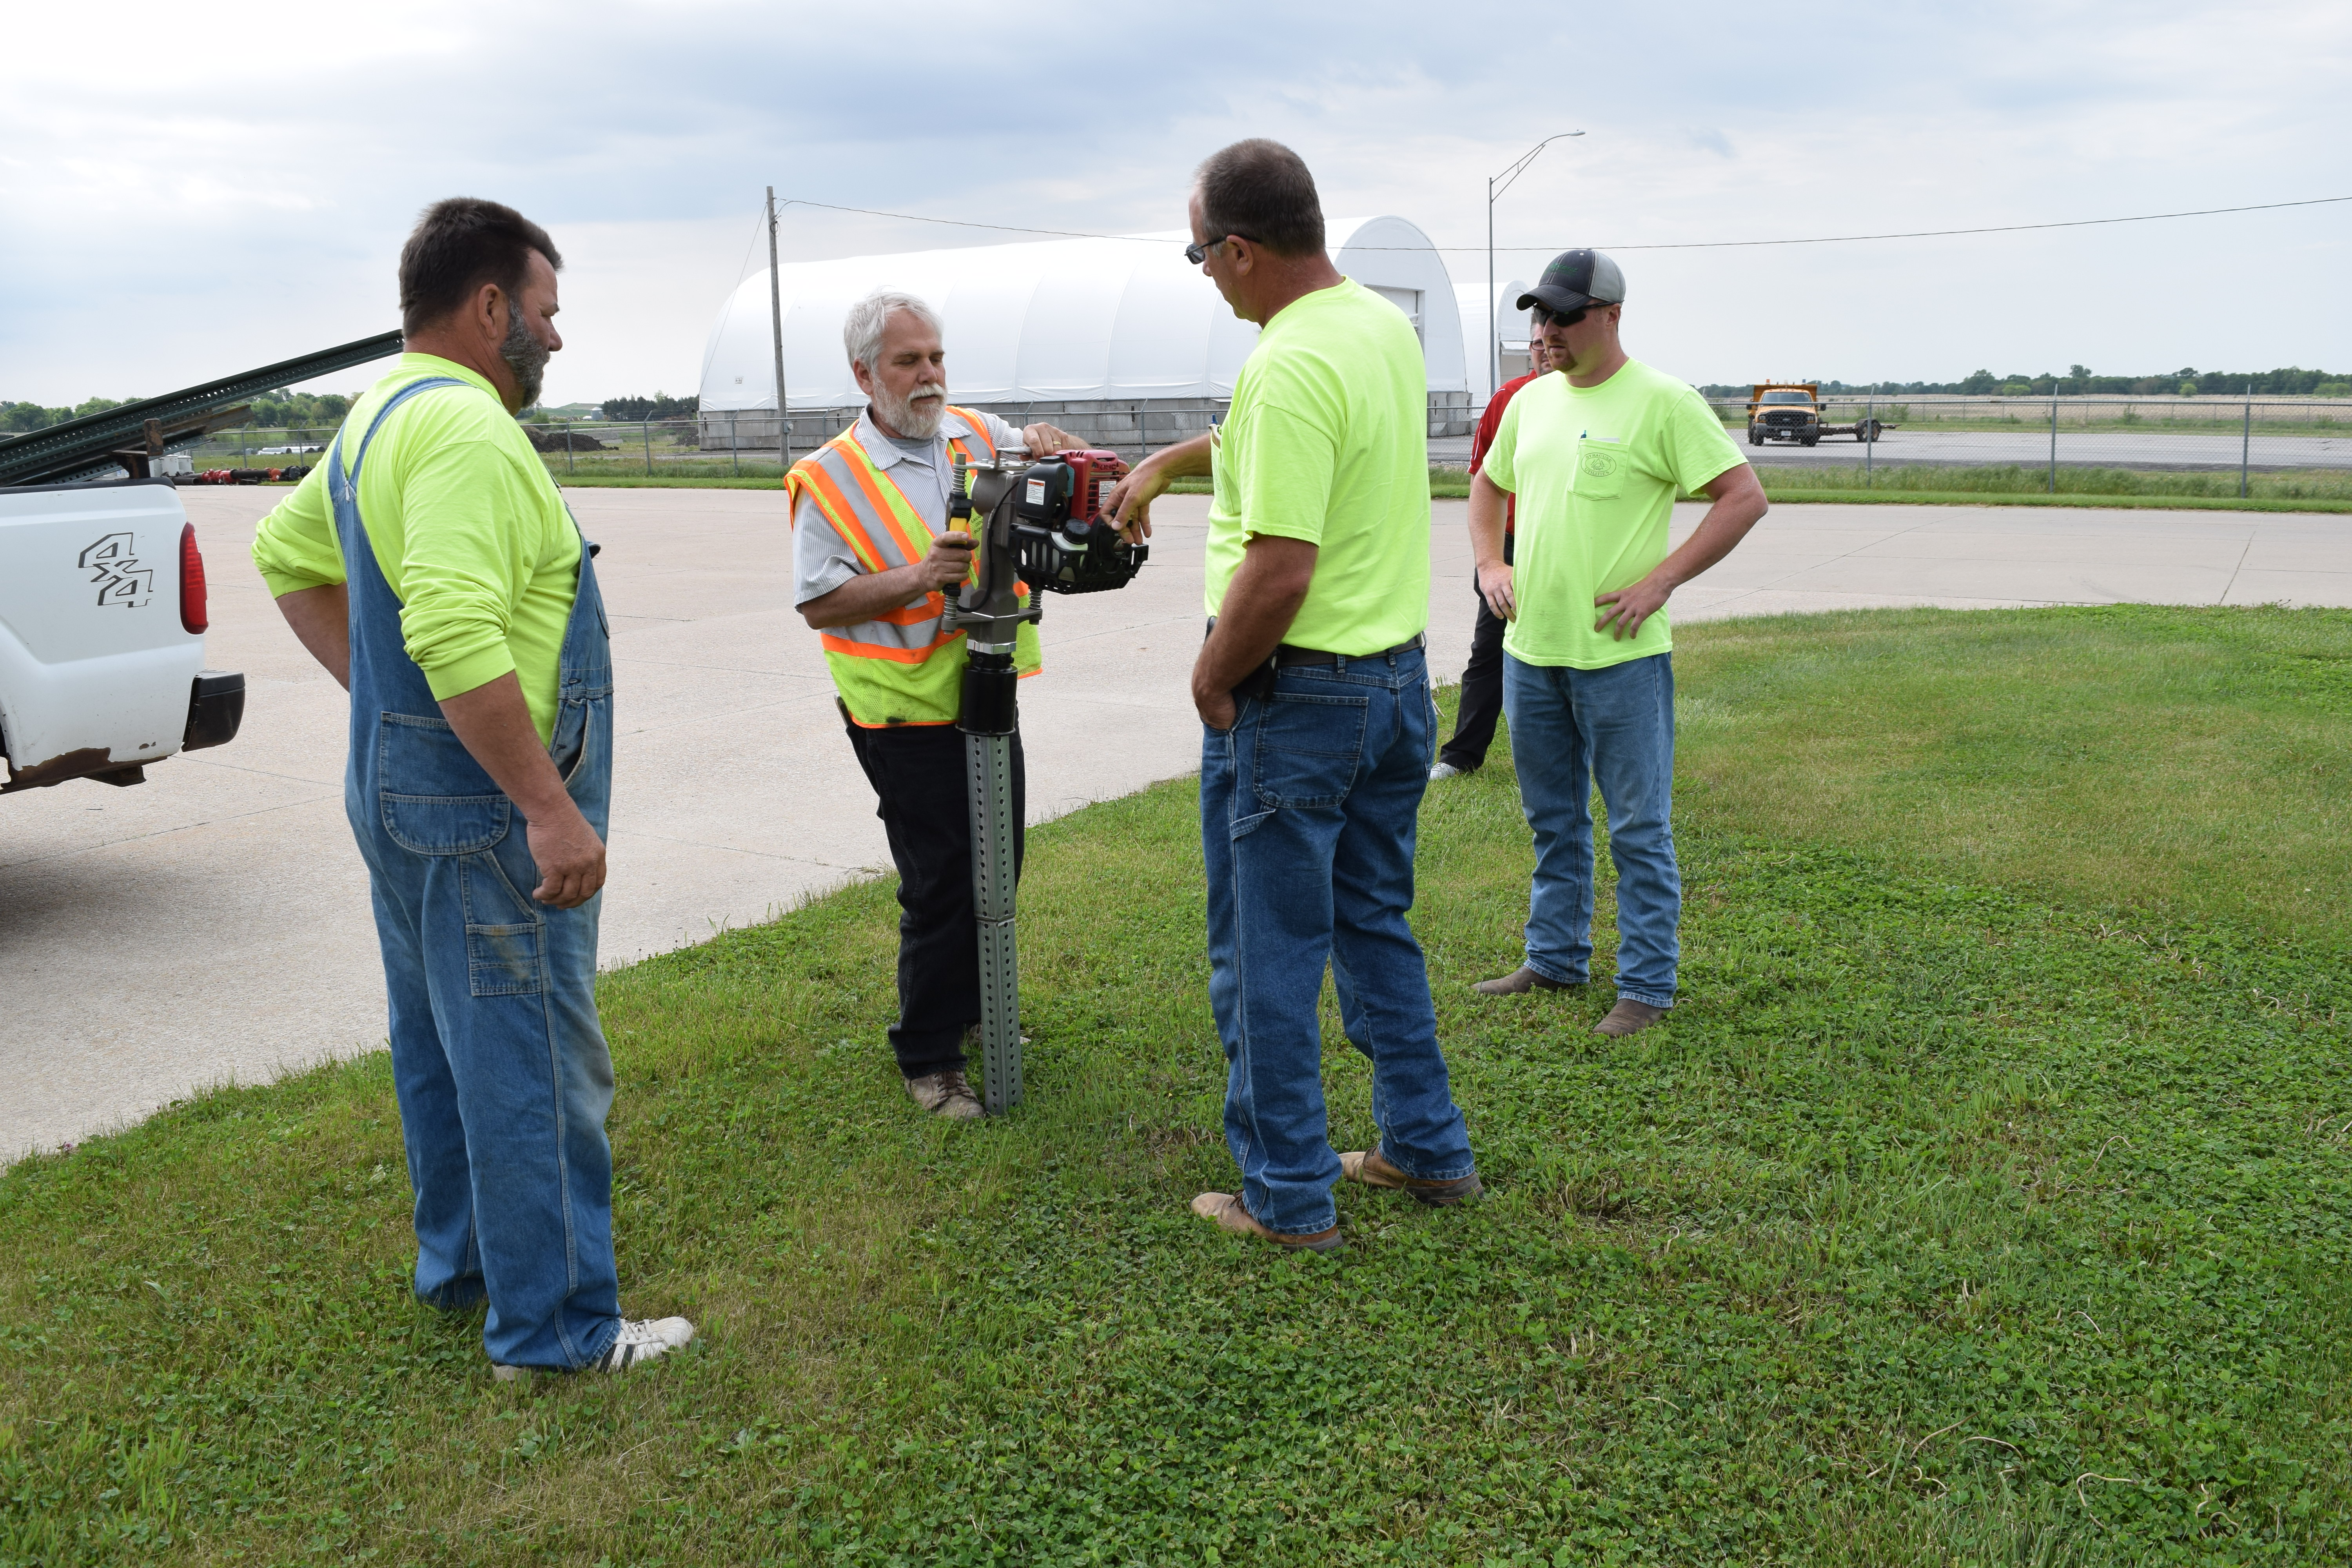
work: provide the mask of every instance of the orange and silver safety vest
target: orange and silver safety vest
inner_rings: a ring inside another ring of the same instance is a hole
[[[865,728],[950,724],[959,718],[966,634],[943,630],[946,595],[934,592],[866,621],[823,630],[821,642],[837,689],[854,722]],[[789,515],[795,517],[803,498],[814,503],[867,574],[919,563],[929,554],[933,534],[894,480],[874,464],[851,427],[794,465],[785,478]],[[971,463],[994,453],[983,418],[951,405],[942,413],[961,419],[971,434],[948,439],[951,456]],[[1024,678],[1041,668],[1041,653],[1035,625],[1024,622],[1017,632],[1015,663]],[[1024,583],[1017,591],[1024,602],[1031,591]]]

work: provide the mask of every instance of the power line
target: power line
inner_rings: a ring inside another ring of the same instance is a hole
[[[701,375],[703,382],[708,380],[711,360],[716,353],[742,279],[749,275],[749,263],[761,234],[766,226],[766,213],[764,205],[755,217],[754,226],[747,242],[746,250],[740,265],[737,289],[730,289],[719,327],[714,331],[706,349]]]
[[[1055,237],[1129,240],[1145,243],[1166,243],[1131,235],[1124,236],[1030,227],[926,216],[846,206],[797,198],[779,202],[779,206],[803,205],[827,210],[929,224]]]
[[[1606,250],[1644,250],[1733,247],[1834,243],[2016,232],[2131,223],[2278,209],[2352,201],[2352,195],[2249,205],[2119,217],[1870,235],[1852,235],[1794,239],[1698,242],[1600,247]],[[1516,247],[1507,248],[1532,250],[1544,247]]]
[[[1775,247],[1968,236],[2114,225],[2274,210],[2352,202],[2352,195],[2127,216],[1947,229],[1793,238],[1616,245],[1595,247],[1613,251]],[[799,205],[904,221],[1059,237],[1079,237],[1163,244],[1167,241],[1131,235],[1116,235],[1022,226],[865,209],[795,198],[780,205]],[[1484,254],[1486,247],[1438,246],[1427,247],[1443,253]],[[1496,247],[1497,251],[1549,254],[1553,247],[1511,246]],[[1423,249],[1417,247],[1349,247],[1353,249],[1378,251]]]

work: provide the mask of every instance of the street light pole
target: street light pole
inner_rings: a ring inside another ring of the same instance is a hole
[[[1500,387],[1499,359],[1500,339],[1496,321],[1499,301],[1496,296],[1494,210],[1496,200],[1552,142],[1584,135],[1582,129],[1547,137],[1500,173],[1487,179],[1487,288],[1488,308],[1486,322],[1490,363],[1490,395]]]

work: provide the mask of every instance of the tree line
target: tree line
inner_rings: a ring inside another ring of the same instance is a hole
[[[249,416],[235,428],[338,427],[355,397],[331,394],[296,393],[282,388],[266,392],[251,401]],[[19,433],[39,430],[77,418],[110,411],[141,399],[134,397],[123,399],[94,397],[72,407],[50,407],[31,402],[0,401],[0,432]]]
[[[280,387],[252,399],[250,416],[229,428],[330,428],[338,427],[358,395],[293,392]],[[26,433],[118,408],[140,399],[91,398],[75,406],[47,406],[33,402],[0,401],[0,433]],[[658,393],[651,397],[622,397],[604,400],[599,406],[603,419],[629,422],[692,418],[698,413],[699,396],[674,397]]]
[[[688,418],[698,415],[699,396],[675,398],[657,393],[652,397],[625,397],[607,399],[599,405],[604,419],[630,422]]]
[[[2197,395],[2352,396],[2352,374],[2289,367],[2264,372],[2211,372],[2188,367],[2164,374],[2138,376],[2098,374],[2077,363],[2063,375],[2053,374],[1996,375],[1982,368],[1959,381],[1859,384],[1826,380],[1817,384],[1823,394],[2013,395],[2114,395],[2117,396]],[[1708,397],[1747,397],[1752,386],[1744,384],[1707,384],[1697,389]]]

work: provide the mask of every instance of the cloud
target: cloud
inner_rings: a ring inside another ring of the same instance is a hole
[[[298,43],[263,24],[187,28],[178,9],[135,3],[109,9],[105,36],[169,38],[169,48],[104,47],[87,12],[36,12],[0,64],[0,396],[62,401],[158,390],[384,329],[394,319],[393,258],[418,207],[460,191],[510,200],[550,226],[565,248],[567,349],[550,370],[554,399],[691,388],[708,326],[741,271],[762,189],[851,206],[1111,233],[1172,226],[1198,158],[1240,134],[1280,135],[1315,166],[1329,211],[1398,212],[1448,246],[1456,283],[1484,290],[1485,178],[1554,131],[1588,131],[1547,151],[1495,210],[1499,274],[1529,273],[1550,249],[2022,223],[2352,193],[2352,153],[2327,134],[2352,58],[2352,13],[2336,5],[2084,4],[1864,8],[1820,26],[1762,28],[1738,7],[1571,9],[1369,3],[1347,12],[1221,3],[1187,8],[1033,5],[1018,27],[975,25],[970,8],[926,3],[873,9],[724,4],[430,4],[302,14]],[[1980,364],[2352,363],[2352,313],[2339,286],[2352,211],[2325,208],[2165,225],[1852,247],[1625,253],[1639,353],[1700,381],[1801,371],[1853,378],[1958,375]],[[783,241],[793,258],[988,241],[990,235],[792,207]]]

